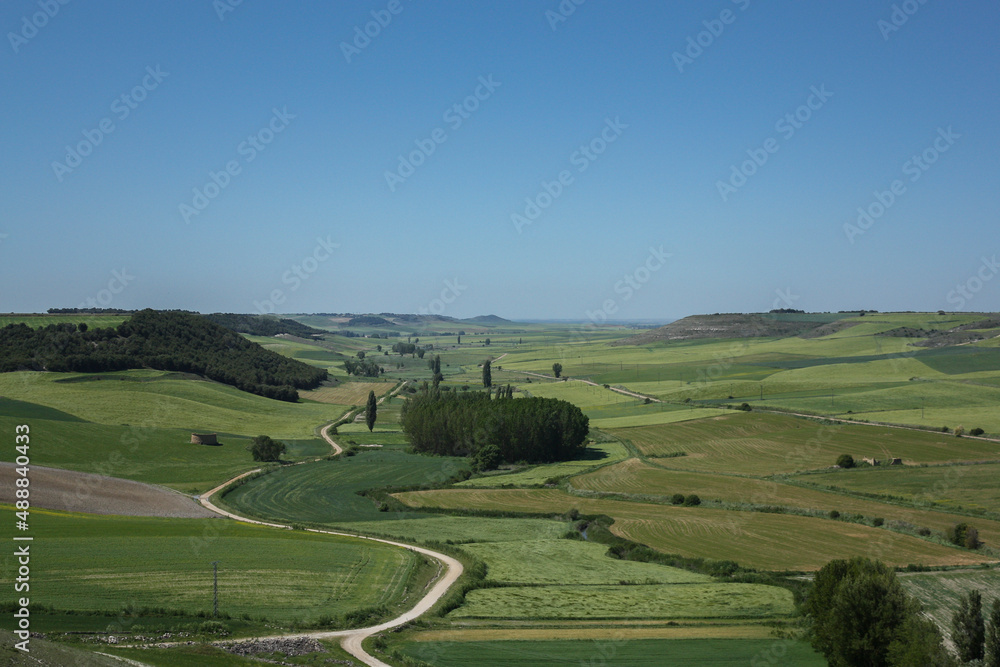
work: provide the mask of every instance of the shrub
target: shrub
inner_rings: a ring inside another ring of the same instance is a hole
[[[835,520],[840,518],[840,512],[836,510],[831,510],[829,513],[829,518]]]
[[[949,433],[950,431],[950,429],[946,426],[944,426],[939,430],[943,433]]]
[[[918,535],[923,536],[929,536],[931,534],[931,530],[929,528],[925,527],[920,527],[917,532],[918,532]]]
[[[954,431],[954,435],[957,437],[961,437],[963,436],[965,431],[964,426],[959,425]]]
[[[855,467],[855,462],[851,454],[842,454],[837,458],[836,465],[842,468],[848,469]]]
[[[684,503],[685,499],[684,495],[679,493],[674,493],[671,499],[672,504],[676,505],[680,505]]]
[[[970,432],[969,432],[971,436],[980,436],[984,434],[984,430],[981,428],[976,428],[970,429]]]
[[[700,498],[695,494],[690,494],[684,499],[683,504],[689,507],[696,506],[701,504]]]
[[[874,527],[879,527],[883,526],[885,521],[884,518],[878,517],[874,518],[872,523]]]
[[[748,403],[744,402],[739,406],[739,410],[748,412],[752,411],[752,408]]]

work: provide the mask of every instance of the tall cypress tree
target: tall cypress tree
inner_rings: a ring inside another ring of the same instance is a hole
[[[483,382],[483,386],[488,388],[492,386],[491,369],[491,360],[486,360],[483,365],[483,374],[482,378]]]
[[[367,401],[366,412],[366,423],[370,432],[372,431],[376,421],[377,409],[377,401],[375,397],[374,391],[370,391]]]
[[[958,650],[960,658],[964,663],[984,658],[985,632],[985,626],[982,611],[982,604],[981,593],[976,590],[970,590],[966,595],[962,597],[958,609],[953,617],[952,624],[952,638]]]
[[[990,615],[990,623],[987,631],[985,643],[985,661],[986,667],[1000,667],[1000,598],[996,598],[993,602]]]

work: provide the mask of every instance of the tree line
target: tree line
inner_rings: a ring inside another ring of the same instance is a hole
[[[327,332],[303,324],[294,320],[281,318],[271,315],[220,313],[214,313],[202,316],[215,323],[237,332],[260,336],[274,336],[280,334],[288,334],[306,338]]]
[[[0,329],[0,372],[24,370],[64,372],[104,372],[141,368],[194,373],[248,392],[279,400],[298,401],[298,389],[314,388],[329,377],[326,371],[277,354],[200,315],[179,311],[157,311],[146,309],[135,314],[116,328],[88,329],[87,325],[56,324],[34,330],[24,324],[12,324]]]
[[[473,456],[486,447],[496,447],[497,453],[488,457],[496,462],[549,462],[573,459],[582,450],[589,428],[589,420],[576,405],[557,399],[536,397],[513,399],[504,391],[495,400],[486,392],[453,393],[429,390],[412,397],[403,404],[402,427],[415,451],[439,455]]]

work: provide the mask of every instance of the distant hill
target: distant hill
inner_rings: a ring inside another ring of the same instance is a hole
[[[291,319],[281,319],[272,315],[220,313],[214,313],[203,316],[209,320],[237,332],[260,336],[274,336],[280,334],[289,334],[305,338],[326,333],[322,330],[308,326]]]
[[[736,313],[689,316],[666,325],[616,342],[621,345],[640,345],[658,341],[763,337],[783,337],[808,335],[812,331],[825,327],[833,328],[837,320],[853,317],[855,313],[756,313],[746,314]]]
[[[28,370],[95,373],[140,368],[195,373],[251,393],[286,401],[298,401],[297,389],[315,388],[329,376],[326,371],[275,353],[200,315],[181,311],[156,311],[147,309],[136,313],[116,328],[88,328],[66,323],[33,329],[25,324],[11,324],[0,329],[0,372]]]
[[[463,322],[482,324],[512,324],[513,322],[504,318],[492,314],[488,315],[478,316],[461,320]]]

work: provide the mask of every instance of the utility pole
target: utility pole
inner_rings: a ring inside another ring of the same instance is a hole
[[[213,617],[218,617],[218,565],[219,561],[212,562],[213,568]]]

